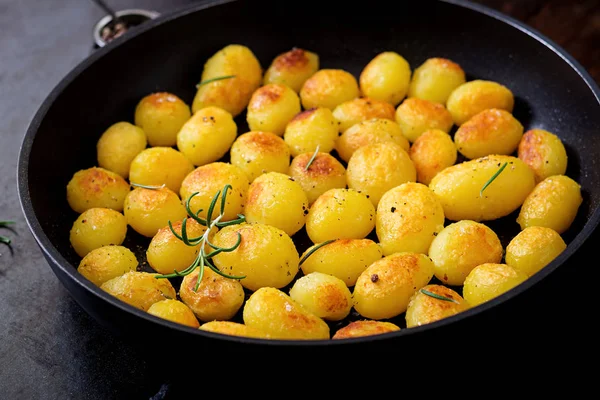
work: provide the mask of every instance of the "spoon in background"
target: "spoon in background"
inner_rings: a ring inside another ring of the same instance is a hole
[[[128,27],[124,21],[118,17],[116,13],[113,8],[109,6],[102,0],[91,0],[108,14],[111,16],[111,22],[105,27],[103,29],[101,33],[102,39],[107,42],[120,36],[125,33]]]

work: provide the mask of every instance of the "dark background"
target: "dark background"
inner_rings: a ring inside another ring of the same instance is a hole
[[[13,220],[17,222],[13,230],[3,229],[0,233],[13,239],[13,247],[0,246],[0,399],[174,399],[181,384],[170,379],[181,365],[176,344],[159,345],[151,358],[144,357],[122,340],[105,331],[80,309],[54,276],[29,232],[21,213],[16,190],[16,169],[19,147],[29,121],[51,89],[74,67],[92,51],[92,27],[105,13],[89,0],[42,1],[32,0],[0,0],[0,108],[2,119],[0,125],[0,220]],[[561,45],[585,66],[596,80],[600,82],[600,2],[596,0],[565,1],[524,0],[520,1],[482,0],[478,3],[486,4],[526,22]],[[549,278],[549,284],[557,286],[557,295],[566,297],[566,307],[557,311],[557,326],[572,325],[577,335],[576,342],[582,341],[578,325],[584,325],[595,315],[571,314],[568,301],[577,302],[577,287],[586,277],[574,274]],[[231,371],[210,371],[210,358],[227,355],[198,355],[206,360],[205,371],[198,369],[198,387],[214,379],[233,383],[241,368],[248,368],[253,359],[231,364]],[[191,2],[182,0],[111,0],[110,4],[117,9],[144,8],[164,12]],[[575,352],[582,351],[569,336],[560,337],[570,329],[562,329],[548,340],[541,331],[533,347],[546,347],[550,353],[560,347]],[[582,359],[595,348],[583,347]],[[433,364],[432,369],[440,373],[441,365]],[[572,267],[587,261],[580,257]],[[597,241],[599,236],[597,232],[590,240]],[[518,336],[506,339],[519,342]],[[298,381],[297,377],[290,377],[290,381]],[[592,251],[589,242],[585,248]]]

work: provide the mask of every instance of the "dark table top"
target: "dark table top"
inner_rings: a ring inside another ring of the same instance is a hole
[[[92,45],[91,26],[104,15],[103,11],[86,0],[66,0],[59,2],[27,0],[0,0],[0,109],[4,118],[0,128],[0,189],[0,220],[16,220],[14,229],[0,232],[13,240],[12,251],[3,245],[0,250],[0,399],[125,399],[174,398],[177,387],[164,373],[165,361],[143,357],[125,341],[104,330],[76,304],[51,271],[31,235],[23,218],[16,191],[16,167],[19,148],[28,123],[46,96],[62,77],[90,53]],[[586,350],[588,345],[583,339],[586,325],[594,314],[592,303],[584,301],[583,292],[577,289],[581,283],[598,273],[591,269],[597,262],[587,261],[600,237],[597,231],[568,266],[551,275],[540,292],[539,299],[526,307],[523,315],[516,322],[515,336],[505,339],[528,343],[537,348],[548,345],[550,350],[576,351],[573,346]],[[164,12],[191,1],[129,0],[114,0],[110,3],[117,9],[144,8]],[[576,332],[577,341],[567,340],[567,334]],[[492,5],[502,8],[509,2],[496,2]]]

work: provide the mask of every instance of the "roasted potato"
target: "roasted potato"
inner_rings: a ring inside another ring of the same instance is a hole
[[[125,199],[124,215],[128,225],[141,235],[151,238],[156,235],[160,229],[167,226],[169,221],[173,222],[181,220],[187,216],[186,210],[176,193],[169,188],[153,189],[149,189],[138,187],[131,191]]]
[[[333,110],[333,115],[338,124],[338,128],[339,132],[343,132],[352,126],[363,121],[374,119],[395,120],[395,107],[389,103],[384,101],[363,97],[359,97],[340,104]]]
[[[458,156],[456,147],[451,136],[447,133],[438,129],[431,129],[422,133],[415,141],[409,149],[409,155],[415,167],[417,175],[417,182],[429,185],[434,176],[444,169],[455,164]]]
[[[97,286],[101,286],[105,282],[115,277],[122,275],[127,272],[135,271],[138,265],[138,261],[134,253],[126,247],[118,245],[107,245],[92,250],[86,254],[80,262],[77,269],[79,273]]]
[[[405,316],[407,328],[429,324],[454,315],[467,310],[469,306],[459,293],[448,287],[436,284],[427,285],[415,293],[410,299]]]
[[[87,210],[79,215],[72,225],[69,236],[72,247],[79,256],[83,257],[93,250],[104,246],[113,245],[121,245],[125,238],[127,231],[127,221],[123,214],[112,209],[107,208],[95,207]]]
[[[347,188],[346,173],[346,168],[335,157],[328,153],[319,152],[317,153],[302,153],[293,158],[289,168],[288,173],[305,191],[310,205],[322,194],[332,188]]]
[[[492,299],[504,293],[517,286],[529,278],[527,274],[505,264],[495,263],[485,263],[477,266],[469,273],[464,282],[463,292],[463,296],[467,303],[472,307],[476,306]]]
[[[319,57],[316,53],[300,48],[293,48],[290,50],[280,54],[275,57],[270,65],[265,72],[263,79],[263,84],[266,85],[272,83],[287,85],[297,93],[299,93],[305,81],[316,72],[319,70]]]
[[[199,329],[206,331],[235,336],[255,338],[267,338],[271,337],[267,333],[262,331],[257,328],[248,326],[244,324],[231,321],[210,321],[202,324]]]
[[[299,96],[294,90],[283,84],[270,83],[259,88],[253,93],[247,108],[246,119],[250,130],[271,132],[279,136],[283,135],[287,123],[302,110]]]
[[[361,337],[382,334],[390,332],[398,331],[402,328],[393,323],[384,321],[366,320],[357,320],[359,321],[354,321],[336,331],[332,338],[333,339],[341,339]]]
[[[408,97],[414,97],[439,103],[445,104],[452,91],[466,82],[466,76],[464,71],[460,65],[448,59],[437,57],[428,59],[415,69],[408,89]]]
[[[540,226],[531,226],[524,229],[512,238],[506,248],[505,261],[506,264],[531,276],[541,270],[565,250],[567,246],[564,240],[556,231],[551,228]]]
[[[75,172],[67,185],[66,190],[67,201],[69,205],[75,212],[80,213],[92,208],[109,208],[122,213],[125,198],[130,190],[130,186],[124,178],[118,174],[100,167],[92,167]]]
[[[318,149],[319,151],[327,153],[334,149],[338,134],[337,124],[330,109],[321,107],[304,111],[295,116],[287,125],[283,136],[285,143],[289,146],[290,152],[293,157],[306,152],[314,152]]]
[[[530,129],[522,137],[517,149],[518,157],[526,163],[534,172],[536,183],[538,183],[549,176],[558,175],[563,175],[566,173],[568,158],[564,144],[558,136],[548,131],[540,129]]]
[[[181,301],[174,299],[165,299],[152,304],[147,311],[150,314],[166,320],[188,326],[194,328],[199,328],[200,324],[191,309]]]
[[[505,86],[497,82],[485,80],[474,80],[462,84],[452,91],[446,102],[446,106],[452,117],[454,122],[458,127],[480,112],[484,110],[493,108],[505,110],[512,113],[514,105],[514,96],[511,90]]]
[[[295,281],[289,292],[289,296],[295,301],[303,306],[311,313],[325,320],[334,321],[338,321],[343,319],[348,316],[352,308],[352,295],[345,282],[335,276],[319,272],[312,272],[301,277]]]
[[[96,145],[98,166],[107,170],[114,172],[126,179],[129,177],[130,165],[133,159],[142,151],[147,147],[147,140],[145,132],[139,127],[127,122],[117,122],[104,131],[101,136]]]
[[[431,129],[438,129],[448,133],[453,125],[452,117],[448,110],[441,104],[417,98],[407,98],[397,107],[395,117],[396,121],[399,125],[404,136],[412,143],[424,132]]]
[[[299,93],[301,102],[304,109],[308,109],[321,107],[333,110],[339,105],[345,102],[359,97],[360,93],[357,79],[350,73],[341,69],[320,69],[305,81]]]
[[[174,192],[178,193],[180,189],[182,181],[194,168],[193,164],[183,153],[170,147],[152,147],[144,150],[137,155],[133,160],[130,165],[129,181],[132,183],[151,186],[156,186],[165,185]]]
[[[168,279],[156,279],[157,274],[136,271],[132,271],[111,279],[102,284],[100,288],[111,295],[128,304],[144,311],[148,310],[152,304],[167,299],[176,299],[176,291]]]
[[[287,173],[290,163],[290,150],[288,146],[282,138],[270,132],[254,131],[250,131],[237,137],[230,149],[230,163],[237,166],[246,173],[250,182],[263,173],[274,172]]]
[[[359,77],[360,90],[364,96],[387,102],[394,106],[400,103],[407,93],[411,77],[411,71],[409,63],[398,53],[390,51],[386,51],[379,54],[369,61],[362,71]]]
[[[183,100],[174,94],[167,92],[156,92],[143,97],[136,106],[134,116],[134,124],[144,130],[148,143],[151,147],[160,146],[171,147],[177,145],[177,134],[186,121],[191,117],[191,109]]]

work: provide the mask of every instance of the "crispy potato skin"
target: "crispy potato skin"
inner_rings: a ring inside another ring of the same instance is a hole
[[[173,299],[166,299],[152,304],[147,311],[150,314],[167,320],[194,328],[198,328],[200,325],[194,314],[189,307],[180,301]]]
[[[177,141],[177,134],[186,121],[191,117],[191,109],[182,99],[172,93],[164,92],[156,92],[143,97],[136,106],[134,116],[134,124],[144,130],[149,146],[164,146],[168,147],[175,146]]]
[[[505,260],[506,264],[531,276],[541,270],[565,250],[567,246],[564,240],[556,231],[551,228],[539,226],[532,226],[524,229],[515,236],[509,243],[506,248]]]
[[[443,104],[446,104],[447,100],[454,89],[466,82],[466,76],[464,71],[460,65],[448,59],[436,57],[425,60],[425,62],[415,69],[411,80],[408,92],[408,97],[415,97]]]
[[[265,72],[263,80],[264,85],[272,83],[283,84],[288,86],[298,94],[307,79],[319,70],[319,57],[316,53],[300,48],[293,48],[290,50],[280,54],[274,58],[271,64]]]
[[[316,199],[322,194],[332,188],[347,188],[346,169],[342,163],[329,153],[320,152],[316,153],[302,153],[293,158],[288,171],[288,175],[292,177],[303,189],[306,193],[309,204],[313,204]],[[311,160],[313,161],[308,165]]]
[[[342,328],[338,329],[332,337],[332,339],[341,339],[361,337],[382,334],[390,332],[398,331],[402,328],[393,323],[384,321],[366,320],[360,320],[358,321],[354,321]]]
[[[396,108],[395,118],[401,129],[405,137],[412,143],[424,132],[431,129],[438,129],[448,133],[453,125],[452,114],[441,104],[418,98],[407,98]]]
[[[555,134],[545,130],[539,129],[531,129],[526,132],[519,143],[517,151],[518,157],[526,163],[534,172],[536,183],[538,183],[549,176],[558,175],[564,175],[567,169],[568,159],[565,147],[560,138]]]
[[[352,307],[352,296],[350,291],[345,282],[335,276],[319,272],[312,272],[301,277],[295,281],[289,292],[291,298],[303,306],[310,312],[324,320],[335,321],[341,320],[348,316]]]
[[[505,110],[512,113],[514,105],[514,96],[511,90],[500,83],[486,80],[474,80],[464,83],[452,91],[446,103],[447,108],[457,126],[461,125],[480,112],[484,110],[493,108]]]
[[[333,110],[333,115],[337,122],[339,132],[343,132],[352,126],[360,122],[376,118],[394,121],[395,117],[395,107],[389,103],[384,101],[364,97],[360,97],[342,103]]]
[[[450,288],[442,285],[433,284],[427,285],[413,295],[409,302],[405,317],[407,328],[429,324],[454,315],[467,310],[469,306],[459,293]],[[452,300],[449,301],[443,300],[432,297],[422,292],[426,291]]]
[[[290,153],[293,157],[306,152],[314,153],[317,149],[322,152],[329,152],[334,149],[338,134],[336,122],[330,109],[323,107],[319,107],[306,110],[296,115],[287,125],[284,134],[284,140],[289,147]]]
[[[210,321],[202,324],[199,329],[206,331],[235,336],[266,339],[271,337],[267,333],[262,331],[257,328],[248,326],[240,323],[229,321]]]
[[[359,77],[359,82],[361,93],[365,96],[378,100],[387,102],[394,106],[400,103],[407,93],[411,77],[411,71],[409,63],[398,53],[390,51],[386,51],[379,54],[372,59],[363,69]]]
[[[127,122],[117,122],[109,127],[101,136],[96,145],[98,166],[105,169],[116,173],[126,179],[129,177],[130,164],[135,157],[147,147],[147,137],[144,131],[139,127]]]
[[[124,178],[118,174],[100,167],[91,167],[91,168],[80,170],[74,173],[67,185],[66,190],[67,201],[71,208],[77,213],[81,213],[91,208],[109,208],[122,213],[125,198],[130,190],[130,186]]]
[[[477,266],[471,271],[465,280],[463,290],[463,296],[467,303],[472,307],[476,306],[492,299],[504,293],[517,286],[528,279],[528,275],[505,264],[495,263],[485,263]]]
[[[409,154],[417,172],[417,182],[429,185],[434,176],[442,170],[455,164],[458,156],[456,147],[451,136],[447,133],[438,129],[432,129],[424,132],[418,137],[409,149]]]
[[[332,111],[339,105],[345,102],[359,97],[360,93],[359,86],[356,78],[350,73],[341,69],[320,69],[304,82],[299,94],[302,105],[305,110],[313,108],[322,107],[327,108]]]
[[[230,152],[230,163],[242,169],[247,175],[250,182],[262,174],[269,172],[274,172],[287,173],[290,163],[291,154],[288,146],[282,138],[270,132],[255,131],[251,131],[238,136],[231,147]]]
[[[179,192],[183,180],[194,168],[192,162],[181,152],[170,147],[162,147],[158,146],[145,149],[134,158],[130,165],[129,182],[145,185],[158,186],[165,184],[168,188],[177,193]]]
[[[151,305],[159,301],[176,298],[176,291],[168,279],[156,279],[154,274],[145,272],[131,271],[107,281],[101,285],[101,289],[124,302],[142,310],[147,311]]]
[[[167,226],[169,221],[173,222],[181,220],[187,216],[187,212],[176,193],[166,187],[159,189],[149,189],[138,187],[129,193],[125,200],[124,206],[124,214],[128,224],[137,232],[142,235],[151,238],[156,235],[160,229]]]
[[[294,90],[283,84],[267,84],[257,89],[253,94],[248,105],[246,118],[250,130],[264,131],[271,132],[279,136],[283,135],[287,123],[302,110],[299,96]]]
[[[77,271],[97,286],[101,286],[105,282],[115,277],[122,275],[127,272],[135,271],[138,265],[138,261],[134,253],[126,247],[118,245],[107,245],[93,250],[86,254],[80,262],[78,266]]]
[[[127,231],[127,221],[123,214],[112,209],[97,207],[86,210],[79,215],[72,225],[69,238],[72,246],[76,253],[81,257],[83,257],[93,250],[103,246],[114,245],[121,245],[125,238]]]

